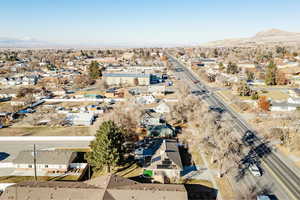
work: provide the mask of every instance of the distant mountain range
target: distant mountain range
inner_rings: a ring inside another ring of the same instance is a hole
[[[271,46],[275,45],[279,45],[296,46],[300,45],[300,33],[290,32],[285,31],[277,29],[269,29],[271,30],[261,31],[263,32],[258,32],[255,36],[247,38],[237,38],[227,39],[209,42],[201,45],[199,46],[214,47],[218,47],[225,46],[223,47],[242,46],[246,46],[267,45]]]
[[[40,48],[45,47],[50,45],[50,43],[45,41],[41,41],[30,38],[26,38],[20,39],[4,37],[0,37],[0,47],[3,48]]]
[[[17,39],[15,38],[0,37],[0,48],[80,48],[87,49],[108,48],[140,48],[147,47],[151,48],[160,47],[169,47],[184,46],[184,44],[152,44],[148,43],[142,44],[132,44],[124,42],[114,42],[110,43],[106,42],[96,42],[92,43],[88,42],[84,43],[75,43],[71,44],[65,43],[58,43],[43,41],[37,40],[30,38]]]
[[[277,45],[300,46],[300,33],[289,32],[277,29],[272,29],[260,32],[252,37],[246,38],[236,38],[214,41],[202,44],[199,46],[210,47],[222,47],[245,46],[268,45],[270,46]],[[71,47],[80,48],[113,48],[146,47],[164,47],[187,46],[195,46],[193,45],[178,45],[172,44],[150,45],[152,44],[138,45],[116,43],[109,44],[104,42],[102,43],[97,43],[97,42],[90,44],[91,43],[75,44],[65,44],[42,41],[30,38],[24,38],[20,39],[4,37],[0,37],[0,48],[73,48]]]

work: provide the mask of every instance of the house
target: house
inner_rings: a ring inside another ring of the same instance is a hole
[[[148,88],[148,93],[155,95],[162,95],[162,94],[164,95],[166,91],[166,85],[164,84],[160,85],[149,85]]]
[[[294,111],[298,109],[296,108],[300,108],[300,104],[294,104],[286,102],[272,102],[272,104],[270,108],[270,111]]]
[[[125,52],[122,56],[123,59],[128,60],[133,59],[135,54],[132,52]]]
[[[300,89],[298,88],[294,88],[296,89],[289,90],[290,96],[293,97],[299,98],[300,96]]]
[[[53,95],[58,96],[62,96],[66,95],[66,90],[61,88],[59,88],[51,91]]]
[[[179,179],[181,175],[182,169],[183,171],[183,166],[180,155],[177,141],[172,139],[165,139],[161,144],[152,157],[149,166],[145,167],[144,169],[144,173],[150,175],[155,179],[156,178],[160,179],[162,177],[172,178]]]
[[[299,107],[300,109],[300,98],[297,98],[291,97],[286,100],[288,101],[275,102],[277,101],[272,101],[270,110],[273,111],[294,111],[298,109]]]
[[[145,85],[145,86],[150,85],[151,74],[139,73],[138,74],[134,73],[104,73],[103,76],[105,80],[108,85],[126,85],[130,86]]]
[[[148,127],[147,134],[147,136],[154,137],[173,137],[175,136],[175,132],[173,128],[169,125],[163,124],[161,125],[160,125]]]
[[[109,175],[102,176],[83,182],[50,181],[46,182],[23,182],[9,186],[0,197],[1,200],[23,200],[25,199],[38,200],[42,199],[45,200],[51,199],[60,200],[126,200],[132,199],[133,200],[170,200],[168,199],[177,200],[188,200],[188,194],[185,185],[171,184],[147,184],[138,182],[112,174],[107,174]]]
[[[92,124],[95,118],[95,115],[92,113],[68,113],[66,119],[66,121],[69,121],[72,125],[77,126],[88,126]]]
[[[164,101],[162,102],[156,107],[154,109],[155,112],[163,114],[164,113],[169,113],[170,112],[170,108],[168,104],[167,105]]]
[[[136,102],[139,104],[151,104],[156,102],[156,99],[151,95],[147,96],[140,96],[136,98]]]
[[[144,115],[141,118],[141,123],[140,121],[141,126],[146,127],[151,126],[155,126],[160,125],[162,120],[163,120],[160,113],[158,113],[154,112],[146,111]]]
[[[36,168],[39,173],[37,174],[61,174],[67,172],[70,168],[72,162],[76,159],[77,155],[77,153],[75,152],[63,150],[40,150],[36,151]],[[32,151],[21,151],[13,161],[13,164],[17,171],[29,172],[34,170],[34,152]]]

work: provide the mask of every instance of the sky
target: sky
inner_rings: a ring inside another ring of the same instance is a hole
[[[260,31],[275,28],[295,32],[300,32],[300,0],[294,0],[174,0],[68,0],[11,0],[0,2],[0,37],[23,39],[31,39],[71,45],[78,44],[91,45],[102,44],[117,45],[121,44],[132,45],[155,45],[200,44],[205,42],[227,38],[248,37]]]

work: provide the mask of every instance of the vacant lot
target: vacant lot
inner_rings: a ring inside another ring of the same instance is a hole
[[[72,127],[29,127],[15,128],[13,127],[0,129],[0,136],[86,136],[90,135],[89,128],[90,127],[83,127],[79,126],[75,127],[74,126]]]
[[[274,90],[272,91],[267,91],[263,93],[262,92],[258,93],[262,96],[267,96],[267,97],[272,99],[275,100],[288,100],[286,99],[290,96],[286,93],[278,90]]]

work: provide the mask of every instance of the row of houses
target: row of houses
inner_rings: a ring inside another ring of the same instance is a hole
[[[39,79],[40,78],[39,76],[31,75],[29,76],[13,77],[0,77],[0,84],[4,86],[16,86],[23,85],[21,86],[35,85]]]

